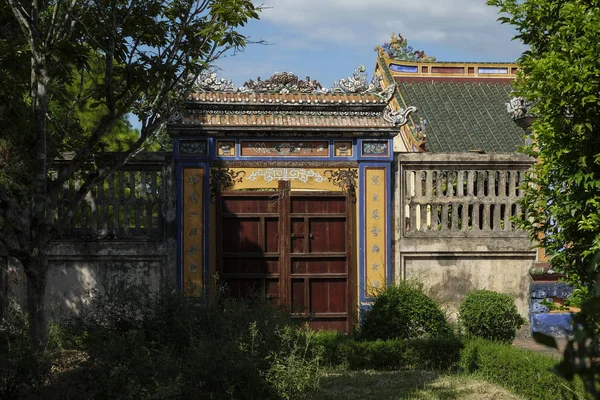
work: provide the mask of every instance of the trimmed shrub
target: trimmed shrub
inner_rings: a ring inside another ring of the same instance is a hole
[[[550,370],[559,360],[554,357],[519,348],[511,345],[479,339],[475,339],[467,343],[461,353],[460,368],[465,372],[474,374],[486,380],[500,385],[528,399],[548,400],[578,398],[585,398],[582,381],[578,379],[571,383],[556,375]]]
[[[365,312],[364,319],[359,331],[360,337],[369,340],[378,340],[447,337],[452,334],[452,330],[444,314],[437,303],[426,295],[415,283],[403,281],[396,285],[387,287],[379,292],[375,297],[374,303],[371,309]]]
[[[460,352],[463,347],[462,342],[457,339],[444,339],[382,340],[370,341],[358,340],[338,334],[324,333],[318,332],[317,341],[324,349],[324,362],[330,366],[346,368],[351,370],[372,369],[379,370],[422,369],[453,370],[458,368]]]
[[[523,325],[524,321],[518,312],[513,299],[509,295],[487,290],[477,290],[468,294],[459,307],[459,312],[461,324],[468,335],[490,340],[511,343],[516,335],[516,331]]]

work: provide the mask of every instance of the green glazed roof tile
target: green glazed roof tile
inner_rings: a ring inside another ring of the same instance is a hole
[[[510,100],[512,88],[510,84],[471,82],[460,83],[431,81],[427,82],[396,82],[405,104],[418,107],[417,117],[427,120],[426,131],[427,136],[426,140],[427,152],[464,152],[472,150],[482,150],[488,153],[506,153],[515,152],[524,142],[524,132],[516,126],[506,111],[506,104]]]

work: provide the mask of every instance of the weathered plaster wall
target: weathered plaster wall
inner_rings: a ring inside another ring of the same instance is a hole
[[[112,286],[123,283],[143,285],[155,290],[162,285],[176,288],[177,247],[176,180],[171,155],[163,153],[142,153],[123,168],[131,179],[123,179],[122,170],[115,173],[118,178],[109,180],[102,196],[97,194],[86,199],[93,215],[88,221],[80,221],[67,230],[71,234],[53,243],[48,259],[49,269],[46,291],[47,310],[50,315],[76,311],[92,290],[104,291]],[[9,299],[14,299],[24,310],[26,302],[26,278],[22,265],[15,259],[5,255],[5,250],[0,247],[0,314]],[[142,225],[143,219],[138,217],[150,202],[154,210],[151,224]],[[102,211],[114,206],[114,221],[106,211],[100,212],[98,206],[103,206]],[[118,219],[115,211],[121,208],[129,215]],[[127,197],[125,188],[136,195]]]
[[[414,279],[421,283],[428,294],[442,303],[445,309],[455,318],[460,303],[468,292],[477,289],[487,289],[510,294],[514,299],[520,314],[527,317],[529,309],[529,276],[528,271],[533,258],[526,255],[482,253],[456,253],[404,254],[402,270],[397,273],[398,279]]]
[[[56,244],[52,251],[49,262],[49,272],[46,292],[47,308],[51,314],[76,311],[91,293],[93,289],[101,292],[121,284],[145,286],[151,290],[156,290],[163,284],[167,284],[170,273],[168,261],[168,247],[166,242],[122,242],[94,243],[62,242]]]
[[[170,262],[171,250],[168,241],[152,242],[128,242],[124,241],[92,242],[63,241],[55,242],[49,258],[49,270],[46,291],[46,305],[49,316],[57,316],[76,312],[95,290],[102,292],[117,285],[141,285],[157,291],[162,285],[170,285],[175,289],[174,270],[175,263]],[[6,288],[9,299],[14,299],[21,308],[25,310],[26,300],[26,277],[22,266],[15,258],[4,258],[7,262]]]
[[[515,154],[400,154],[396,161],[394,233],[395,280],[414,279],[421,283],[428,294],[440,301],[452,317],[456,318],[458,307],[468,292],[477,289],[487,289],[509,294],[513,297],[521,315],[527,319],[529,311],[529,288],[531,279],[528,272],[537,255],[526,233],[513,227],[510,218],[521,210],[518,201],[522,195],[518,188],[524,172],[532,162],[530,158]]]

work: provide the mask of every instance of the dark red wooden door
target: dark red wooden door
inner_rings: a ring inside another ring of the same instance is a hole
[[[219,197],[218,209],[217,254],[219,265],[219,273],[233,296],[240,298],[247,297],[252,294],[257,294],[279,304],[280,300],[279,286],[281,257],[280,256],[279,227],[280,220],[277,203],[273,201],[271,192],[237,194],[233,193],[224,193]]]
[[[347,198],[344,194],[325,192],[280,192],[228,192],[221,194],[219,201],[218,257],[220,273],[234,296],[243,297],[255,292],[281,305],[288,306],[295,317],[307,320],[314,329],[333,329],[348,332],[352,326],[354,297],[352,245],[353,241],[353,219]]]

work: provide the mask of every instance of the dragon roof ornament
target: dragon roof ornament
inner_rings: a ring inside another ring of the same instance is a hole
[[[533,102],[527,101],[522,97],[512,97],[509,103],[505,103],[507,108],[507,112],[511,115],[512,119],[515,120],[529,115],[529,109],[533,106]]]
[[[392,97],[395,86],[391,85],[384,90],[380,86],[381,77],[375,76],[368,83],[365,65],[359,65],[354,71],[353,76],[335,81],[331,89],[324,88],[317,80],[311,80],[308,76],[303,81],[291,72],[277,72],[269,78],[263,81],[259,76],[256,81],[252,80],[246,81],[242,87],[236,87],[233,81],[218,77],[217,73],[211,70],[205,70],[200,73],[195,82],[194,89],[203,92],[262,93],[279,93],[284,94],[288,93],[323,94],[327,93],[342,94],[379,94],[388,101]]]
[[[410,106],[406,108],[401,108],[397,111],[393,111],[389,104],[385,109],[383,113],[383,118],[387,121],[394,124],[396,126],[400,126],[405,125],[408,121],[408,117],[412,112],[416,112],[417,108],[414,106]]]
[[[317,80],[311,80],[308,75],[305,80],[300,80],[296,75],[291,72],[276,72],[273,76],[263,81],[259,76],[256,81],[250,80],[244,83],[243,87],[238,90],[243,92],[264,93],[274,92],[283,94],[292,92],[307,93],[325,93],[327,92]]]
[[[209,70],[203,70],[198,76],[194,84],[194,89],[195,89],[201,92],[217,91],[222,92],[236,92],[239,90],[232,81],[223,78],[219,78],[217,73],[213,71]]]
[[[371,82],[367,84],[367,75],[365,65],[359,65],[354,71],[353,76],[349,77],[346,79],[340,79],[339,81],[335,81],[331,89],[331,93],[342,93],[346,94],[355,93],[381,93],[381,87],[379,83],[383,78],[378,76],[373,76]]]

